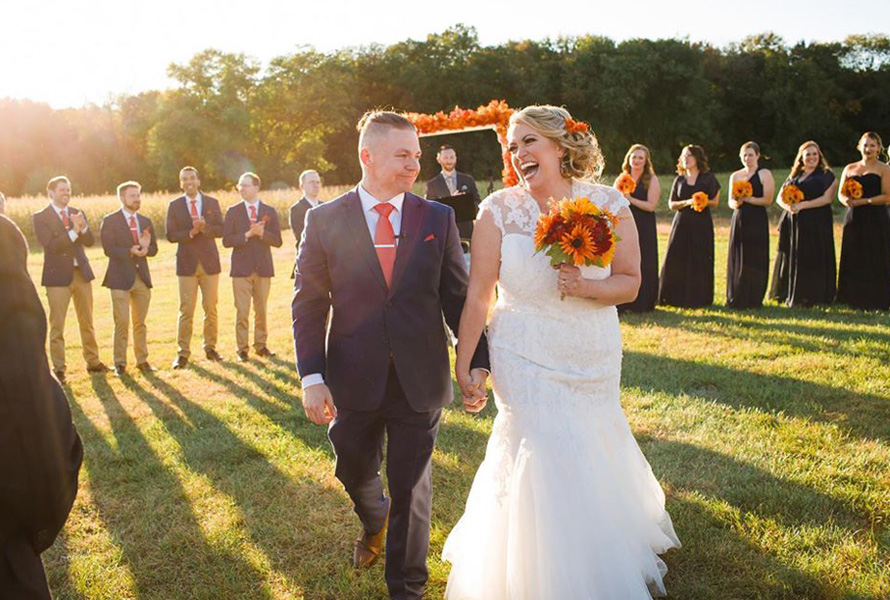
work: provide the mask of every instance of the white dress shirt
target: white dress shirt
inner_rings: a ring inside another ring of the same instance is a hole
[[[60,220],[64,225],[64,219],[62,219],[62,211],[65,210],[67,214],[69,222],[70,224],[71,218],[71,211],[66,207],[58,207],[55,203],[51,203],[52,208],[53,208]],[[67,233],[69,237],[72,242],[76,241],[80,234],[79,234],[73,229],[68,229]],[[79,264],[76,258],[73,258],[73,263],[74,267],[79,267]],[[85,229],[82,231],[86,231],[86,227]]]
[[[193,200],[196,201],[196,208],[198,216],[201,217],[203,216],[203,205],[202,194],[198,193],[194,199],[186,195],[186,204],[188,211],[189,215],[192,216],[191,210],[192,202]]]
[[[384,202],[376,198],[359,184],[358,191],[364,216],[369,229],[371,240],[374,240],[376,228],[381,214],[374,207]],[[394,207],[389,216],[396,239],[397,245],[402,217],[402,210],[405,194],[402,193],[386,201]],[[323,375],[319,373],[308,374],[301,379],[302,388],[305,389],[312,386],[325,383]]]
[[[121,210],[122,213],[125,217],[128,228],[132,229],[130,226],[131,220],[130,222],[131,217],[135,217],[135,221],[138,235],[141,235],[142,231],[140,222],[136,213],[131,213],[122,207]]]

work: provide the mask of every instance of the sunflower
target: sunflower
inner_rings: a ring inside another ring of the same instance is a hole
[[[863,189],[861,183],[855,179],[849,178],[851,179],[846,179],[842,188],[842,194],[849,199],[861,199],[863,194]]]
[[[594,243],[593,238],[589,229],[581,225],[575,225],[570,233],[564,234],[559,242],[560,248],[576,266],[584,265],[586,260],[592,261],[596,259]]]
[[[753,196],[753,188],[750,182],[745,180],[738,180],[733,183],[732,190],[732,196],[737,199],[741,199]]]
[[[559,213],[549,212],[551,213],[542,214],[537,223],[533,239],[534,245],[536,249],[541,250],[548,243],[548,239],[556,224],[559,219]]]
[[[623,194],[632,194],[636,188],[636,182],[631,175],[625,172],[619,177],[615,183],[615,188]]]
[[[573,216],[580,215],[598,215],[600,212],[599,208],[586,197],[577,197],[579,198],[565,199],[558,204],[561,216],[566,222],[573,221]]]

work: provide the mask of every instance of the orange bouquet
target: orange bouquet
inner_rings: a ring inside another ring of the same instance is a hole
[[[617,243],[620,239],[615,231],[618,221],[618,217],[592,203],[587,197],[579,197],[550,203],[549,211],[539,217],[534,236],[535,252],[543,252],[550,257],[552,267],[565,263],[580,266],[591,266],[606,267],[611,263]]]
[[[860,182],[851,178],[845,180],[841,193],[848,199],[861,199],[863,194],[863,188]]]
[[[615,183],[615,188],[623,194],[632,194],[636,188],[636,182],[629,173],[622,173]]]
[[[804,201],[804,195],[798,186],[789,183],[784,186],[781,193],[781,198],[784,203],[788,205],[794,205]]]
[[[709,198],[707,194],[702,191],[694,193],[691,199],[693,203],[692,208],[697,212],[703,212],[707,207],[709,202]]]
[[[733,198],[740,199],[748,198],[753,196],[753,188],[751,183],[746,180],[738,180],[733,183],[732,190],[732,194]]]

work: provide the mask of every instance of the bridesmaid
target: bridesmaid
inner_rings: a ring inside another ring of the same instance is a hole
[[[795,185],[803,192],[804,200],[798,204],[788,205],[781,199],[781,190],[777,197],[777,203],[787,214],[788,241],[787,250],[787,290],[784,302],[789,306],[808,306],[816,304],[830,304],[834,299],[836,288],[836,264],[831,203],[837,188],[837,182],[817,143],[813,141],[806,141],[800,146],[788,179],[783,186],[791,184]],[[782,257],[777,256],[777,268]],[[782,252],[780,236],[780,253]]]
[[[837,301],[861,309],[890,310],[890,218],[885,207],[890,201],[890,167],[879,160],[884,149],[880,136],[874,132],[866,132],[860,139],[857,147],[861,155],[861,160],[847,165],[843,171],[838,198],[847,208],[844,223],[838,282]],[[862,187],[862,196],[858,200],[844,195],[844,183],[848,180],[857,180]]]
[[[672,185],[668,207],[676,211],[661,273],[659,300],[661,304],[682,307],[701,307],[713,304],[714,286],[714,232],[711,209],[719,203],[720,184],[714,174],[710,172],[703,148],[696,145],[688,145],[682,150],[677,167],[678,175]],[[702,212],[694,211],[692,196],[697,192],[705,192],[710,200]]]
[[[744,198],[735,198],[730,191],[729,206],[734,210],[731,221],[727,270],[727,285],[726,294],[727,306],[735,308],[760,308],[767,288],[769,269],[769,229],[766,207],[772,203],[775,190],[775,185],[771,172],[759,166],[760,148],[754,141],[742,144],[739,155],[744,168],[734,172],[730,177],[730,190],[736,181],[747,181],[751,184],[752,196]]]
[[[649,149],[641,144],[635,144],[630,147],[625,157],[621,168],[622,172],[630,175],[636,181],[636,187],[633,193],[623,195],[628,199],[638,232],[641,260],[641,285],[635,301],[617,306],[619,313],[627,311],[634,312],[646,312],[654,310],[658,295],[658,247],[655,212],[661,193],[660,184],[652,165]]]

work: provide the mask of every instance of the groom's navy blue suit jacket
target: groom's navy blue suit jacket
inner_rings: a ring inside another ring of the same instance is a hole
[[[454,398],[448,353],[449,339],[442,319],[456,333],[465,300],[468,276],[452,208],[407,193],[403,203],[400,233],[391,286],[386,285],[356,188],[336,199],[308,211],[298,254],[292,310],[296,357],[300,376],[322,373],[338,408],[361,411],[376,410],[383,398],[391,360],[410,406],[417,411],[431,411],[448,405]],[[473,358],[472,367],[489,368],[487,345],[484,335]],[[326,321],[330,310],[330,324],[326,336]]]

